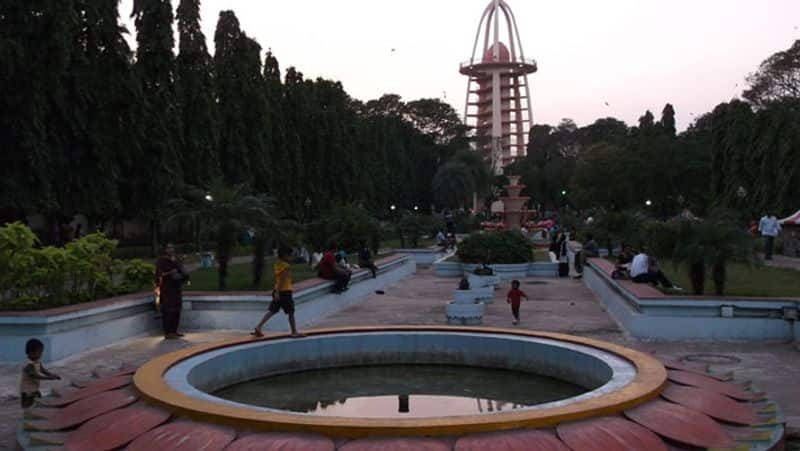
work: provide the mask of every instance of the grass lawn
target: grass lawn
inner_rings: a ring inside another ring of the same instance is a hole
[[[242,264],[228,265],[227,290],[234,291],[248,291],[253,289],[252,284],[252,263],[246,263]],[[218,287],[218,268],[201,268],[191,273],[191,285],[184,288],[188,291],[215,291]],[[316,277],[316,271],[311,269],[307,264],[293,264],[291,273],[293,284],[310,278]],[[274,281],[274,277],[272,268],[275,258],[267,258],[261,286],[261,290],[267,291],[271,291]]]
[[[763,297],[800,297],[800,273],[796,270],[763,266],[750,268],[746,265],[738,263],[729,263],[727,267],[728,275],[726,283],[726,296]],[[691,294],[691,285],[688,275],[688,271],[684,268],[675,269],[671,263],[665,262],[660,265],[662,270],[670,280],[684,288],[686,294]],[[714,295],[714,285],[708,272],[705,287],[705,295]]]

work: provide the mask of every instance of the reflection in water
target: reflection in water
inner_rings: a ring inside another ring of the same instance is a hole
[[[399,418],[465,415],[506,411],[563,399],[583,393],[585,389],[559,380],[523,372],[482,368],[444,365],[386,365],[317,370],[274,376],[235,385],[216,392],[216,396],[238,402],[277,409],[326,416],[341,416],[371,418]]]

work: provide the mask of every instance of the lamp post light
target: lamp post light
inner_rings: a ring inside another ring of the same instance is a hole
[[[213,198],[211,194],[206,194],[205,196],[205,200],[211,202],[213,201]]]
[[[413,208],[414,211],[417,212],[419,211],[419,208],[416,204]]]
[[[645,201],[645,205],[648,207],[652,206],[652,201],[648,199],[648,200]]]

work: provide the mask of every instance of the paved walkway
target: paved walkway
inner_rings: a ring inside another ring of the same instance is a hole
[[[751,380],[760,388],[767,391],[771,398],[778,400],[785,411],[791,428],[800,428],[800,390],[797,382],[800,378],[800,353],[788,344],[710,343],[659,343],[643,342],[627,337],[611,318],[589,290],[580,281],[561,279],[531,279],[522,280],[522,288],[532,299],[523,303],[521,310],[522,320],[520,326],[512,326],[510,310],[504,299],[506,286],[496,292],[496,301],[487,307],[484,325],[495,327],[513,327],[575,334],[609,341],[675,359],[693,355],[716,362],[711,368],[718,371],[735,371],[738,377]],[[372,294],[360,303],[315,323],[314,327],[332,327],[364,325],[410,324],[415,325],[445,324],[444,306],[459,280],[436,278],[430,270],[423,270],[416,275],[386,288],[385,295]],[[188,346],[241,336],[244,332],[215,331],[188,333],[184,340],[166,341],[157,336],[135,338],[51,364],[50,369],[68,378],[83,379],[96,367],[114,368],[125,362],[138,365],[155,356]],[[19,367],[15,365],[0,365],[0,450],[14,449],[14,431],[21,418],[16,396]],[[45,381],[44,386],[53,386]]]
[[[768,261],[764,261],[765,265],[773,267],[777,267],[781,268],[792,269],[800,271],[800,258],[796,258],[779,255],[773,255],[773,259]]]

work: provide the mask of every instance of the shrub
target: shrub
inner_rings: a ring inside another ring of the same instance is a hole
[[[663,259],[672,259],[678,243],[681,230],[681,224],[677,222],[647,221],[643,227],[643,241],[648,250],[648,254]]]
[[[69,243],[63,248],[51,247],[36,248],[38,241],[31,230],[18,222],[0,228],[0,309],[24,310],[46,308],[93,300],[100,297],[137,291],[152,283],[154,266],[140,260],[124,261],[111,258],[118,242],[108,239],[101,233],[90,234]]]
[[[496,232],[475,233],[470,235],[458,244],[458,256],[460,261],[466,263],[493,263],[504,264],[525,263],[533,260],[533,245],[517,231],[494,231]]]

